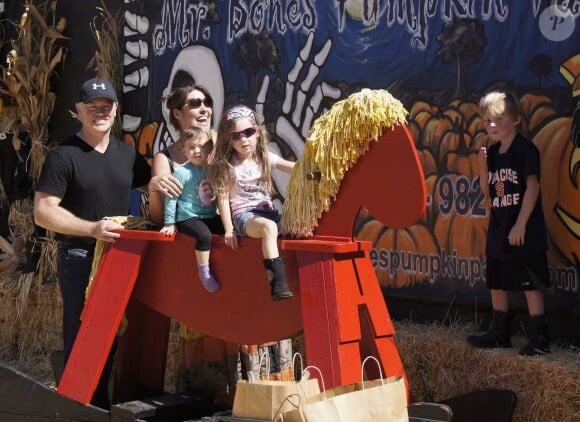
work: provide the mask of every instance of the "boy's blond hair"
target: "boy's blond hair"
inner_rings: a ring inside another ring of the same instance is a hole
[[[511,117],[515,122],[521,119],[521,106],[519,100],[513,93],[506,91],[493,91],[483,96],[479,103],[479,112],[482,117],[487,115],[494,116],[498,116],[505,113]]]

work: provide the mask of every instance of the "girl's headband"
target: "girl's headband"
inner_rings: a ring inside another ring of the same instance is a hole
[[[254,113],[250,108],[243,106],[236,106],[229,110],[226,115],[226,121],[230,121],[236,119],[244,117],[251,117],[255,119],[255,117]]]

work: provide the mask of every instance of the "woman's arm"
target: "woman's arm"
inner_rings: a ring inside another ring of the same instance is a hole
[[[150,216],[153,222],[159,225],[163,224],[164,218],[164,205],[165,197],[179,196],[183,187],[179,180],[172,176],[168,159],[163,153],[156,153],[153,159],[152,172],[152,177],[148,186],[149,194],[149,210]]]

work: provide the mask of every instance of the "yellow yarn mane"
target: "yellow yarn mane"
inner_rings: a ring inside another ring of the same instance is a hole
[[[313,123],[306,141],[304,153],[297,161],[287,188],[287,196],[283,206],[282,223],[282,234],[300,238],[311,236],[323,212],[328,211],[339,190],[341,181],[348,170],[355,164],[359,157],[368,151],[370,142],[377,141],[384,129],[392,129],[398,125],[406,123],[407,110],[403,107],[402,103],[385,90],[364,89],[336,103]],[[314,174],[321,176],[316,180],[307,180]]]

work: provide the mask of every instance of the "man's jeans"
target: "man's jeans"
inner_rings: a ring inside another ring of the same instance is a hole
[[[93,249],[87,250],[77,246],[69,246],[61,245],[58,249],[58,261],[59,285],[63,302],[63,334],[64,358],[65,366],[70,355],[81,324],[80,317],[84,306],[86,290],[89,280],[93,258]],[[110,401],[108,391],[108,384],[113,363],[113,358],[116,347],[115,341],[106,363],[100,380],[91,403],[106,410],[110,409]]]

